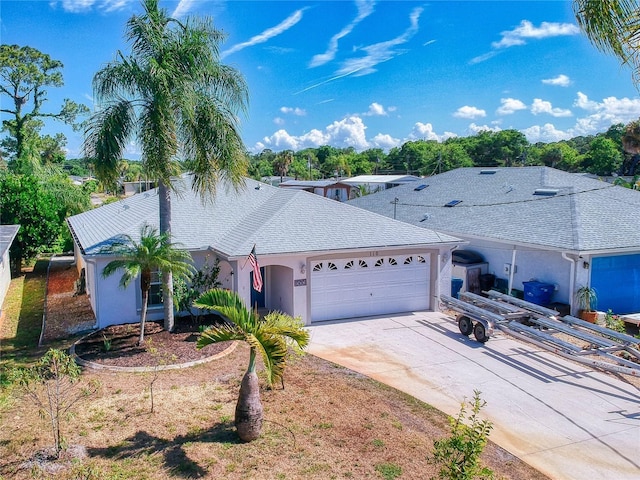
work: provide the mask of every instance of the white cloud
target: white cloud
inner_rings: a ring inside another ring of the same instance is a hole
[[[366,112],[362,114],[365,116],[387,116],[388,114],[384,107],[380,104],[376,102],[373,103],[369,105],[369,110]],[[392,111],[391,108],[390,111]]]
[[[399,36],[391,40],[374,44],[357,49],[356,51],[362,51],[366,53],[364,57],[353,58],[349,59],[342,63],[341,67],[336,73],[336,78],[348,75],[362,76],[376,72],[375,66],[392,59],[398,55],[405,53],[405,50],[400,50],[393,48],[406,43],[417,33],[419,28],[418,21],[423,11],[423,7],[417,7],[410,13],[410,26]]]
[[[279,130],[269,137],[264,137],[262,142],[258,142],[254,147],[253,151],[260,151],[265,148],[278,149],[291,149],[295,151],[306,148],[317,147],[325,145],[330,145],[343,148],[352,147],[359,151],[369,148],[365,133],[366,127],[361,118],[357,116],[351,116],[338,121],[335,121],[326,127],[324,131],[314,129],[309,132],[299,136],[291,135],[283,129]]]
[[[568,87],[571,83],[570,79],[567,75],[561,74],[556,77],[547,79],[543,79],[541,83],[554,86]]]
[[[95,6],[98,10],[109,12],[121,9],[129,3],[131,3],[135,0],[62,0],[58,1],[54,0],[50,2],[51,7],[57,5],[58,3],[62,5],[63,10],[72,13],[77,13],[89,11]]]
[[[547,143],[555,142],[572,138],[571,130],[567,131],[558,130],[553,124],[548,123],[541,126],[533,126],[523,130],[522,132],[530,143],[542,142]]]
[[[193,4],[197,0],[180,0],[177,6],[171,15],[174,18],[180,18],[189,13]]]
[[[303,116],[307,115],[305,110],[298,107],[286,107],[284,106],[280,108],[280,112],[284,114],[291,114],[297,116]]]
[[[380,148],[387,151],[392,148],[402,146],[402,140],[395,138],[388,134],[382,134],[380,133],[373,137],[370,143],[368,148]]]
[[[530,39],[536,39],[536,40],[558,36],[577,35],[580,31],[577,25],[568,23],[542,22],[539,27],[535,27],[529,20],[522,20],[519,26],[512,30],[501,32],[502,37],[500,41],[491,43],[494,49],[508,48],[512,46],[523,45]]]
[[[468,126],[467,131],[469,135],[474,135],[483,131],[488,131],[497,132],[501,131],[501,128],[497,127],[491,127],[487,125],[477,125],[474,123],[472,123]]]
[[[304,9],[299,9],[292,14],[279,24],[274,27],[265,30],[261,33],[244,42],[236,44],[226,51],[221,52],[220,57],[222,59],[229,55],[245,48],[266,42],[272,38],[281,34],[296,25],[302,18]]]
[[[515,113],[516,111],[523,110],[527,109],[527,106],[521,101],[517,99],[511,98],[503,98],[499,101],[501,102],[501,106],[497,109],[496,113],[499,115],[507,115]]]
[[[356,4],[358,11],[356,18],[350,23],[344,27],[340,32],[336,34],[330,39],[329,44],[325,53],[315,55],[312,59],[309,66],[313,68],[325,64],[334,59],[338,49],[338,41],[349,34],[360,22],[373,13],[375,2],[370,0],[356,0]]]
[[[580,33],[579,29],[575,24],[551,22],[542,22],[539,27],[535,27],[529,20],[522,20],[519,26],[511,30],[501,32],[502,38],[497,42],[493,42],[491,45],[492,50],[484,54],[475,57],[469,62],[472,64],[483,62],[497,55],[499,51],[510,47],[524,45],[531,39],[537,40],[559,36],[576,35]]]
[[[625,124],[638,119],[640,116],[640,99],[634,98],[635,99],[610,97],[605,98],[600,102],[589,100],[586,94],[579,91],[573,105],[590,113],[587,117],[580,118],[575,127],[577,135],[582,135],[596,133],[603,130],[614,124],[621,123]]]
[[[275,125],[281,126],[285,124],[285,120],[283,118],[279,117],[275,117],[273,121]]]
[[[486,117],[486,111],[472,106],[464,106],[459,108],[456,112],[453,113],[453,116],[459,118],[474,119],[480,117]]]
[[[409,139],[439,140],[441,139],[434,131],[431,123],[426,123],[416,122],[409,136]]]
[[[536,98],[533,102],[531,109],[531,113],[535,115],[542,114],[547,114],[551,115],[555,117],[569,117],[573,115],[571,110],[552,107],[552,104],[548,101],[544,101],[541,99]]]
[[[590,101],[587,96],[581,92],[577,92],[577,98],[574,102],[574,106],[590,111],[594,111],[598,109],[598,104],[594,101]]]

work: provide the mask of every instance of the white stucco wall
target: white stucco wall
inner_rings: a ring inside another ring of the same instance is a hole
[[[476,251],[482,254],[488,264],[488,273],[494,274],[498,278],[509,280],[509,274],[504,271],[505,264],[511,264],[515,247],[515,260],[516,270],[513,276],[513,283],[512,288],[520,290],[524,288],[523,282],[534,280],[555,285],[557,288],[554,292],[551,301],[569,304],[571,299],[571,263],[563,258],[561,252],[534,249],[506,244],[494,243],[470,239],[470,244],[463,249]]]
[[[10,268],[10,264],[9,251],[8,248],[0,258],[0,311],[2,308],[3,302],[10,285],[11,277]]]

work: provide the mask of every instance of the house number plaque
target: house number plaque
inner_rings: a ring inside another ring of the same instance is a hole
[[[306,286],[307,284],[307,280],[305,279],[297,279],[299,280],[294,280],[294,285],[295,287],[302,286]]]

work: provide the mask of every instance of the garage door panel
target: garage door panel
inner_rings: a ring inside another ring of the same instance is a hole
[[[312,321],[316,321],[391,313],[425,309],[429,308],[429,265],[424,256],[415,254],[373,258],[357,258],[316,262],[312,267],[311,284],[311,313]]]

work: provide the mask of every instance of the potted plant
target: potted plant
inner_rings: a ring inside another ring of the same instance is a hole
[[[578,306],[580,310],[580,318],[591,323],[596,323],[597,313],[595,310],[597,302],[597,295],[594,288],[587,286],[582,286],[577,290],[576,295]]]

